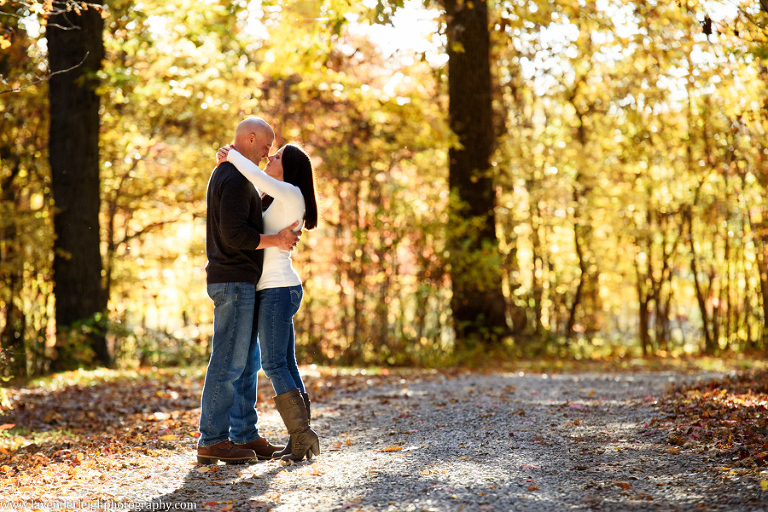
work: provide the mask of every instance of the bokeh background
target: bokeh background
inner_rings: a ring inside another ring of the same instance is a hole
[[[305,302],[296,318],[299,361],[318,364],[440,366],[534,356],[592,358],[764,352],[768,306],[768,169],[767,6],[758,1],[614,0],[363,2],[342,1],[115,0],[102,5],[65,2],[0,2],[0,329],[4,378],[104,363],[119,366],[198,364],[207,360],[213,309],[205,290],[205,190],[218,147],[231,142],[237,122],[250,115],[262,116],[276,128],[275,149],[289,140],[302,143],[313,157],[322,210],[320,228],[304,234],[293,259],[305,282]],[[86,264],[97,269],[103,308],[62,335],[62,319],[57,323],[54,260],[67,257],[53,224],[57,213],[51,155],[51,129],[51,88],[56,86],[48,35],[67,9],[71,17],[96,13],[101,18],[104,56],[99,68],[83,75],[98,97],[99,262]],[[489,97],[491,153],[466,183],[486,185],[490,200],[468,205],[491,211],[492,232],[473,240],[474,225],[454,200],[452,156],[472,148],[458,136],[450,114],[461,81],[473,81],[473,71],[451,77],[451,60],[473,50],[460,41],[459,16],[485,11],[490,82],[481,93]],[[455,322],[458,279],[466,278],[503,312],[503,328],[490,335],[467,335]],[[93,346],[95,336],[107,344],[109,361]]]

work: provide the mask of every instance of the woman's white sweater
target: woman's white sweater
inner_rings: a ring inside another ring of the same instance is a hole
[[[258,190],[274,198],[273,202],[263,214],[264,234],[272,235],[298,221],[300,230],[303,226],[305,211],[305,203],[303,195],[299,188],[291,184],[276,179],[268,175],[250,160],[235,150],[230,148],[227,158]],[[275,247],[264,248],[264,260],[261,278],[257,286],[257,290],[298,285],[302,284],[301,278],[292,266],[291,251],[285,251]]]

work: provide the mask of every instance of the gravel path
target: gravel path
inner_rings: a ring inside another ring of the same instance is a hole
[[[246,510],[527,511],[589,510],[624,511],[719,510],[738,511],[768,510],[768,496],[753,479],[722,468],[722,460],[689,450],[680,451],[667,445],[665,433],[652,427],[661,413],[653,403],[674,381],[716,378],[717,374],[647,373],[624,374],[535,375],[531,374],[467,374],[451,377],[436,374],[423,378],[365,385],[347,392],[346,387],[322,400],[313,401],[313,426],[321,437],[321,455],[312,461],[285,467],[272,461],[246,466],[195,466],[192,438],[173,455],[159,458],[149,456],[119,470],[102,490],[120,499],[168,504],[197,503],[197,509]],[[263,404],[261,418],[262,434],[277,443],[285,433],[275,411]]]

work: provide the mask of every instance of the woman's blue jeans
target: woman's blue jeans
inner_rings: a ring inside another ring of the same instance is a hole
[[[296,286],[264,289],[260,291],[260,303],[258,325],[263,370],[270,379],[276,395],[284,393],[298,388],[302,392],[306,391],[298,369],[295,353],[295,335],[293,317],[300,308],[303,295],[303,289],[301,285]]]
[[[244,444],[259,438],[257,426],[258,416],[255,407],[257,396],[257,380],[260,367],[260,353],[257,334],[257,317],[258,299],[256,289],[252,283],[236,282],[208,284],[207,291],[214,303],[214,328],[212,340],[212,351],[208,365],[201,400],[200,436],[197,446],[208,447],[228,439],[237,444]]]

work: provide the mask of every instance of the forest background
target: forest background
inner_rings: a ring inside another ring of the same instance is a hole
[[[768,350],[768,146],[768,87],[766,20],[768,6],[756,1],[612,0],[364,2],[322,1],[206,1],[0,2],[0,330],[3,377],[18,377],[95,364],[125,366],[205,363],[212,326],[212,307],[205,290],[205,191],[217,148],[231,141],[236,124],[245,116],[260,115],[277,129],[276,147],[287,141],[302,142],[314,159],[322,212],[320,228],[303,235],[293,259],[304,280],[305,302],[296,318],[298,360],[315,364],[439,366],[535,355],[586,358],[617,356],[758,353]],[[84,149],[93,138],[62,129],[59,93],[83,88],[96,97],[96,154]],[[78,20],[93,15],[100,39],[93,48],[65,67],[54,67],[55,53]],[[56,230],[66,201],[81,220],[92,207],[97,224],[80,223],[90,238]],[[95,195],[85,185],[95,178],[82,166],[62,190],[60,165],[88,154],[96,162]],[[95,288],[79,288],[84,278],[62,282],[68,260],[97,277]],[[462,126],[455,108],[467,96],[487,101],[488,113],[465,108]],[[86,314],[62,316],[66,300],[91,304]],[[465,157],[484,143],[488,154],[467,165]],[[95,259],[77,260],[79,247],[97,247]],[[465,23],[486,15],[478,30]],[[488,68],[487,82],[473,67]]]

